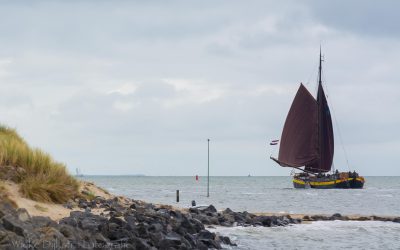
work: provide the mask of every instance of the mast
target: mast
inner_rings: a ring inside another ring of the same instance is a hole
[[[322,69],[322,61],[321,46],[320,48],[319,63],[319,68],[318,83],[321,84],[322,84],[322,79],[321,75]]]
[[[317,122],[318,126],[317,125],[318,131],[318,146],[319,164],[318,164],[320,168],[322,165],[322,160],[321,135],[321,105],[320,100],[317,99],[318,110],[317,114],[318,114]],[[318,88],[322,87],[322,59],[321,46],[320,46],[319,65],[318,84]]]

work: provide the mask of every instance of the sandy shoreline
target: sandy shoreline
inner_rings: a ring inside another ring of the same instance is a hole
[[[18,208],[23,208],[27,210],[30,215],[35,216],[47,216],[53,220],[58,221],[61,219],[70,215],[71,211],[84,211],[84,209],[78,207],[74,207],[71,209],[61,204],[56,204],[40,202],[25,198],[19,191],[19,185],[11,181],[1,181],[3,189],[3,194],[9,199],[16,204]],[[95,196],[99,196],[108,199],[114,198],[115,196],[110,194],[106,191],[89,182],[81,182],[80,192],[89,192]],[[100,214],[105,209],[92,209],[93,214]]]

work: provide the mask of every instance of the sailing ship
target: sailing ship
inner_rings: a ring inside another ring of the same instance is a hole
[[[300,170],[302,171],[293,175],[293,184],[295,188],[318,188],[322,189],[331,188],[362,188],[365,182],[364,178],[354,171],[344,172],[334,171],[332,167],[334,151],[334,136],[331,115],[330,111],[322,83],[321,75],[322,71],[322,56],[320,49],[319,62],[318,85],[317,98],[315,99],[302,83],[301,83],[287,116],[280,141],[278,158],[269,157],[283,167],[288,167]],[[278,140],[276,140],[270,145],[276,145]]]
[[[78,168],[76,168],[76,175],[74,176],[79,177],[83,177],[83,175],[80,169]]]

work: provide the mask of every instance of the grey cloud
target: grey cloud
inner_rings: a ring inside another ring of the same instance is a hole
[[[157,167],[156,162],[143,157],[151,151],[157,154],[157,158],[170,160],[159,160],[163,165],[162,169],[172,169],[178,163],[201,169],[202,159],[199,150],[204,138],[211,137],[218,147],[219,156],[214,155],[214,160],[221,163],[236,159],[236,163],[229,164],[233,168],[237,167],[253,153],[247,151],[250,141],[255,140],[259,146],[262,162],[266,161],[265,142],[268,138],[273,138],[277,136],[276,131],[266,130],[266,125],[272,121],[271,127],[276,127],[275,123],[282,123],[277,119],[272,119],[274,113],[271,102],[280,102],[268,94],[245,102],[229,99],[217,100],[204,105],[195,104],[181,106],[168,111],[158,103],[145,103],[126,113],[118,115],[111,111],[112,104],[116,96],[97,95],[93,93],[67,102],[60,108],[60,117],[55,118],[57,123],[71,125],[63,129],[85,134],[85,137],[95,141],[96,147],[89,150],[86,156],[79,156],[85,162],[90,162],[90,158],[100,154],[105,151],[115,152],[108,156],[102,156],[103,162],[111,162],[114,158],[126,160],[120,163],[124,168],[131,168],[135,172],[153,173]],[[259,104],[269,108],[268,111],[258,109]],[[180,173],[190,175],[192,170],[188,169]],[[159,169],[158,174],[168,174],[168,171]],[[255,123],[260,117],[264,122]],[[188,156],[185,157],[180,156],[183,152]],[[231,155],[233,151],[238,151],[235,155]],[[269,113],[269,118],[265,113]]]
[[[117,173],[121,174],[134,173],[169,175],[189,175],[201,172],[205,163],[206,138],[212,138],[214,174],[255,175],[288,175],[288,169],[279,168],[267,158],[273,150],[265,145],[268,140],[279,138],[285,117],[299,82],[303,81],[312,93],[315,89],[317,59],[321,40],[325,55],[324,72],[330,103],[339,121],[344,142],[354,165],[361,173],[378,174],[364,155],[374,155],[376,151],[385,156],[384,165],[391,165],[394,155],[400,152],[400,137],[396,131],[400,121],[396,108],[400,105],[398,86],[400,58],[397,35],[387,33],[389,29],[397,30],[397,17],[385,5],[395,3],[389,1],[378,5],[371,2],[348,1],[343,9],[340,3],[313,1],[257,1],[250,3],[238,1],[160,1],[152,2],[130,1],[67,1],[1,2],[0,13],[4,19],[0,24],[0,89],[4,98],[0,101],[2,121],[18,129],[32,144],[48,150],[72,169],[79,167],[86,173],[100,174]],[[339,166],[345,163],[338,139],[336,161]],[[386,168],[384,174],[398,174],[398,168]],[[365,22],[373,18],[374,22],[364,27]]]
[[[400,18],[398,14],[400,3],[395,0],[376,1],[370,0],[360,0],[346,1],[342,0],[336,1],[306,1],[311,11],[310,13],[319,21],[327,25],[335,28],[341,30],[367,36],[378,39],[382,37],[398,37],[400,33],[398,31],[400,28]]]
[[[176,95],[174,87],[169,84],[168,84],[161,82],[145,82],[147,83],[142,83],[134,93],[134,97],[145,98],[172,98]]]

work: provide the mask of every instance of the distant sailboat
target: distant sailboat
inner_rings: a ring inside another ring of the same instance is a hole
[[[77,169],[76,167],[76,177],[83,177],[83,175],[78,167]]]
[[[322,68],[322,57],[320,52],[319,64],[318,85],[317,98],[315,99],[302,83],[301,83],[286,119],[281,138],[278,158],[269,157],[283,167],[290,167],[303,171],[294,175],[293,182],[295,188],[362,188],[364,184],[365,180],[355,172],[344,172],[340,173],[336,170],[333,174],[325,174],[331,170],[334,152],[334,139],[331,115],[322,84],[321,74]],[[269,145],[276,145],[278,139],[274,143]]]

